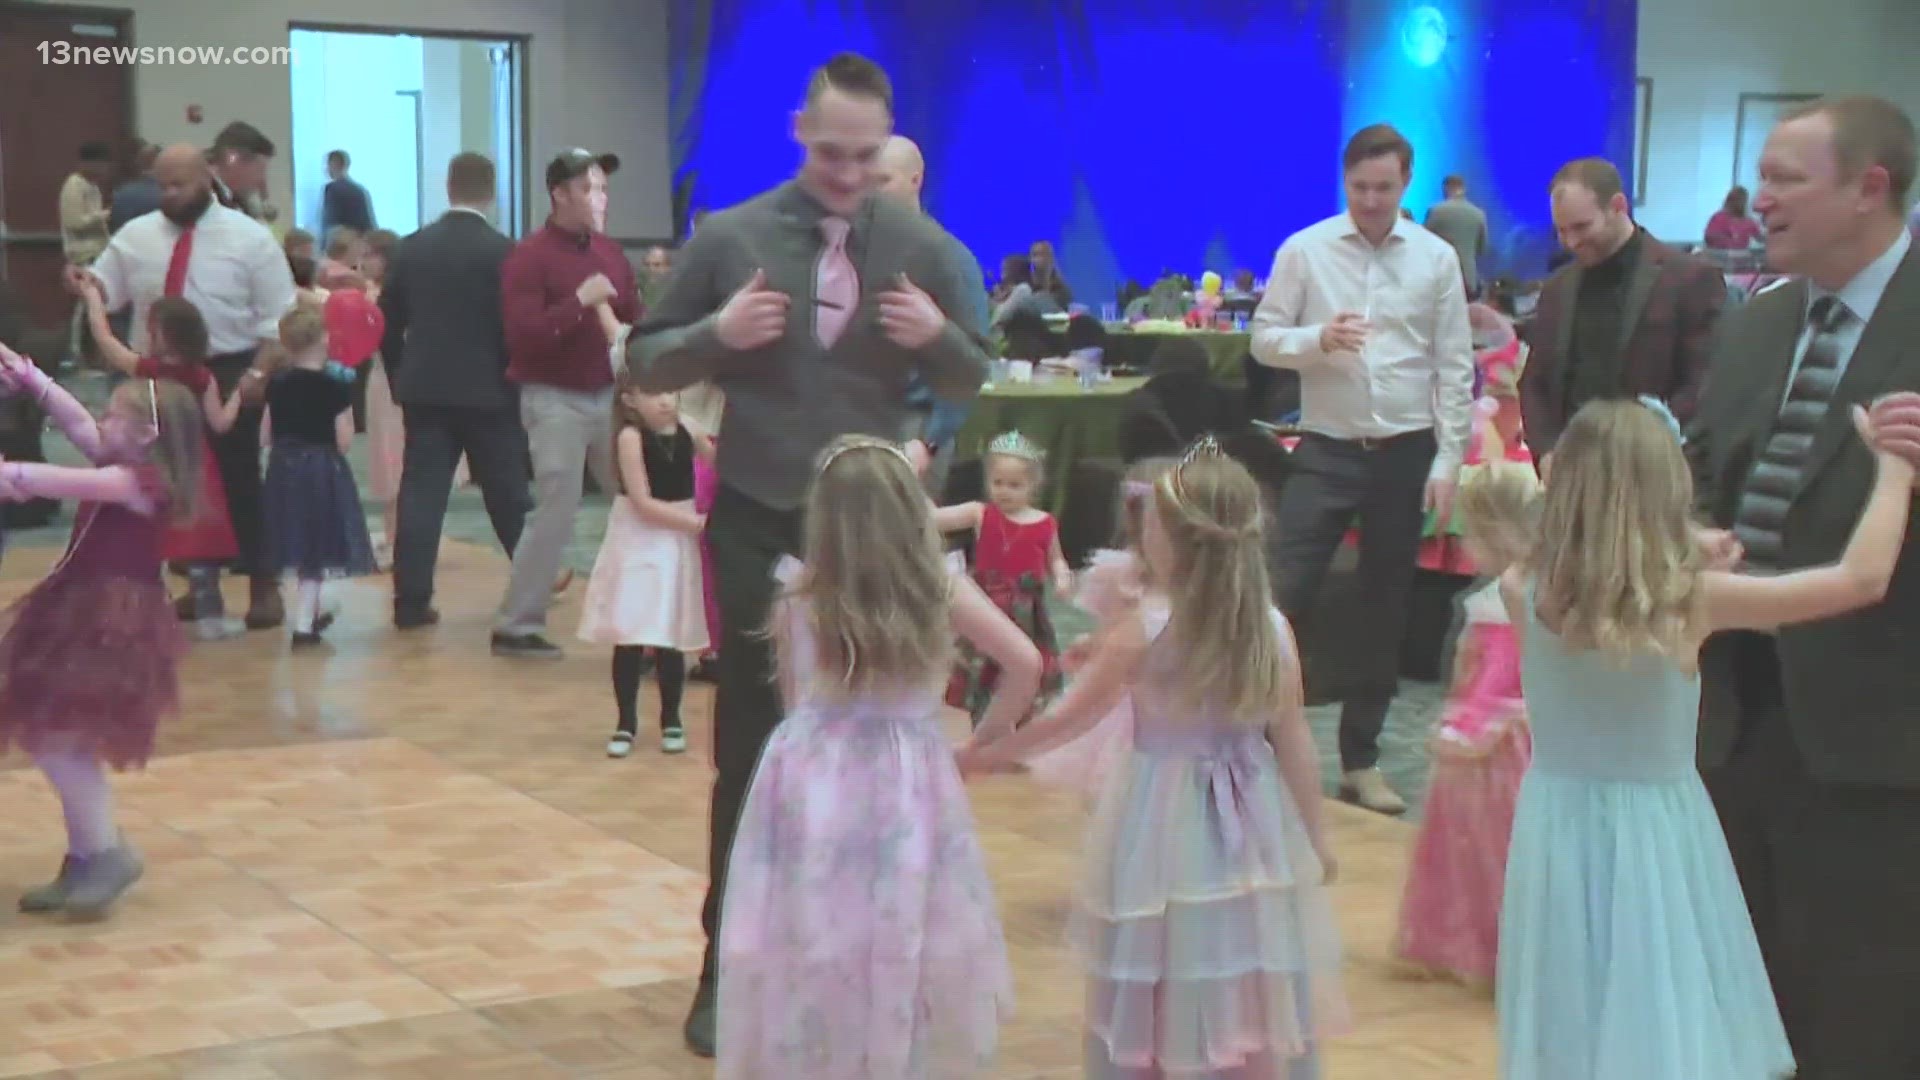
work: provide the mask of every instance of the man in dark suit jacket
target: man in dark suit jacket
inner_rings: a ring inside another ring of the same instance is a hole
[[[1559,236],[1574,258],[1544,285],[1536,313],[1523,332],[1529,352],[1519,383],[1525,438],[1537,459],[1545,459],[1574,413],[1589,400],[1650,395],[1665,401],[1683,424],[1691,417],[1708,361],[1712,335],[1728,293],[1719,269],[1659,242],[1633,223],[1618,171],[1606,161],[1592,157],[1564,165],[1551,184],[1552,213]]]
[[[1720,815],[1804,1080],[1914,1080],[1920,1069],[1920,799],[1920,516],[1914,517],[1884,601],[1848,615],[1763,633],[1726,633],[1702,651],[1701,765]],[[1847,544],[1876,476],[1870,450],[1853,432],[1851,407],[1881,401],[1875,420],[1891,409],[1913,416],[1920,369],[1920,260],[1901,216],[1916,169],[1915,127],[1895,105],[1868,97],[1819,101],[1787,115],[1769,136],[1760,164],[1764,182],[1754,203],[1769,232],[1768,259],[1776,271],[1799,276],[1757,296],[1726,319],[1689,441],[1701,507],[1724,552],[1740,552],[1752,572],[1783,571],[1835,562]]]
[[[494,163],[478,153],[461,153],[448,166],[448,213],[404,240],[392,260],[379,302],[387,321],[383,353],[395,401],[404,412],[406,439],[398,504],[394,562],[394,623],[400,630],[430,625],[439,620],[431,604],[436,561],[447,505],[458,462],[465,455],[499,542],[510,556],[518,543],[530,502],[528,453],[514,386],[506,380],[507,355],[501,305],[501,268],[514,244],[488,221],[496,190]]]

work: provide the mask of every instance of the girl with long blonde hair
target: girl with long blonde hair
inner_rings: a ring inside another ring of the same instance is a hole
[[[1696,768],[1700,648],[1709,635],[1728,630],[1770,631],[1871,606],[1886,594],[1906,529],[1914,470],[1895,454],[1878,449],[1866,412],[1855,409],[1853,421],[1867,444],[1841,453],[1871,452],[1879,472],[1852,537],[1838,563],[1762,577],[1709,566],[1691,520],[1693,488],[1677,425],[1660,401],[1591,402],[1574,417],[1557,444],[1538,537],[1529,557],[1502,575],[1502,596],[1519,641],[1533,755],[1516,807],[1501,914],[1496,989],[1504,1080],[1631,1076],[1639,1080],[1755,1080],[1792,1075],[1795,1065],[1720,821]]]
[[[904,451],[891,443],[855,435],[834,441],[823,455],[805,506],[804,561],[784,559],[774,574],[782,584],[769,620],[786,714],[761,753],[731,850],[719,937],[718,1077],[739,1080],[785,1077],[953,1078],[987,1073],[1011,989],[1004,942],[963,784],[942,726],[941,687],[955,634],[1000,663],[1001,679],[980,731],[1001,734],[1030,709],[1042,668],[1035,646],[944,554],[921,483]]]
[[[964,772],[1002,770],[1083,734],[1123,700],[1130,700],[1134,722],[1130,755],[1109,777],[1090,833],[1088,863],[1068,931],[1089,980],[1084,1075],[1100,1080],[1153,1076],[1312,1078],[1318,1075],[1318,1050],[1347,1020],[1339,938],[1326,887],[1335,869],[1325,833],[1318,755],[1305,719],[1298,658],[1287,622],[1272,604],[1262,539],[1261,490],[1246,469],[1206,439],[1157,480],[1145,504],[1141,549],[1150,584],[1131,615],[1103,636],[1089,664],[1044,718],[1011,735],[961,752]]]

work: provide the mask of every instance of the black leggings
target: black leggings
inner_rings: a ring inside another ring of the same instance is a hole
[[[686,676],[685,658],[679,651],[636,645],[619,645],[613,649],[612,674],[618,712],[618,730],[630,734],[637,733],[637,697],[647,652],[652,652],[660,694],[660,713],[662,730],[681,727],[679,712]]]

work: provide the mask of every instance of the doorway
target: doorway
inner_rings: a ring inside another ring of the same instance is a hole
[[[33,328],[49,333],[67,325],[74,303],[61,284],[64,260],[58,204],[62,183],[76,170],[80,145],[89,142],[105,143],[122,166],[127,166],[133,130],[133,65],[106,62],[114,47],[132,44],[132,20],[129,11],[0,0],[0,307]],[[124,176],[110,178],[103,196]],[[97,58],[102,62],[80,62],[79,57]],[[70,58],[56,63],[50,56]]]
[[[349,175],[368,192],[375,225],[404,236],[439,217],[447,208],[444,180],[448,163],[458,152],[479,152],[494,160],[498,181],[495,223],[507,235],[518,238],[526,229],[526,38],[487,35],[465,36],[390,29],[296,24],[290,28],[294,223],[324,241],[324,191],[329,182],[328,155],[337,149],[349,155]]]

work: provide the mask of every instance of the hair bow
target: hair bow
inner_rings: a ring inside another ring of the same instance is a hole
[[[1681,425],[1666,403],[1657,397],[1642,394],[1637,398],[1639,404],[1651,410],[1664,421],[1676,439],[1684,444],[1685,436]]]

